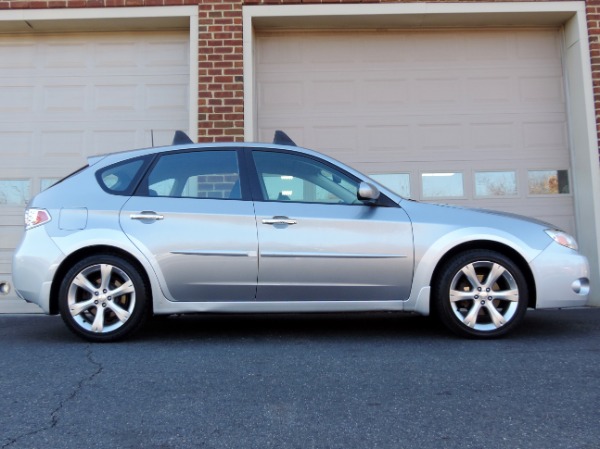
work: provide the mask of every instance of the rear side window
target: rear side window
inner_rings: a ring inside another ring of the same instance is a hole
[[[127,195],[131,193],[134,187],[134,181],[139,178],[140,172],[146,160],[141,158],[126,161],[115,164],[100,170],[96,174],[97,179],[102,188],[106,191],[114,194]]]
[[[162,155],[149,173],[146,180],[142,183],[138,194],[145,196],[152,196],[178,198],[216,199],[225,199],[242,200],[237,154],[236,150],[225,150],[211,151],[205,150]]]

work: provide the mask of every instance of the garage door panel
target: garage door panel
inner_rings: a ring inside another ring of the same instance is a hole
[[[561,47],[558,33],[555,30],[549,29],[547,30],[523,30],[514,36],[516,48],[516,54],[519,60],[521,60],[526,64],[536,64],[536,61],[544,61],[548,64],[555,65],[557,60],[560,60],[561,54]]]
[[[3,163],[8,163],[8,161],[16,161],[30,158],[32,153],[32,144],[34,136],[33,132],[25,130],[21,131],[15,130],[5,131],[0,128],[0,147],[2,150]]]
[[[363,89],[359,90],[361,97],[361,103],[365,103],[374,107],[397,110],[399,106],[408,104],[410,92],[409,81],[405,78],[401,78],[395,77],[393,73],[384,72],[377,76],[369,75],[362,84]]]
[[[38,54],[38,49],[34,42],[26,39],[21,40],[15,39],[4,40],[0,44],[0,67],[3,71],[4,74],[12,74],[22,70],[27,70],[35,68]]]
[[[35,87],[26,83],[19,82],[16,80],[9,80],[0,87],[0,114],[21,113],[30,113],[34,111]]]
[[[267,81],[258,85],[258,98],[259,108],[266,114],[297,114],[299,109],[304,109],[304,104],[303,85],[301,81],[286,81],[288,82]]]
[[[189,89],[187,81],[188,77],[182,77],[180,82],[162,83],[148,83],[145,88],[144,109],[146,115],[151,117],[157,114],[164,114],[170,112],[174,112],[187,116],[187,105],[189,101]],[[183,79],[187,82],[182,83]],[[172,81],[176,81],[174,78]]]
[[[564,155],[564,150],[568,144],[568,137],[567,124],[564,119],[557,118],[553,120],[549,117],[546,121],[524,122],[522,126],[523,138],[523,148],[531,150],[543,150],[545,154],[550,155],[555,154],[560,155]]]
[[[523,76],[519,81],[519,89],[521,102],[526,103],[530,103],[530,107],[534,107],[534,105],[551,105],[555,106],[564,103],[564,96],[563,81],[561,73],[553,76]]]
[[[80,113],[85,111],[86,107],[86,86],[81,84],[71,82],[67,84],[47,86],[43,90],[43,97],[42,112],[47,114],[59,112],[68,113]]]
[[[84,147],[85,135],[84,131],[76,129],[70,129],[66,130],[47,130],[40,133],[40,144],[41,155],[44,159],[65,158],[79,158]]]
[[[307,106],[317,112],[335,112],[341,108],[346,108],[355,109],[356,105],[355,93],[356,91],[355,82],[350,79],[324,79],[319,81],[314,81],[310,84],[309,88],[314,95],[311,96],[312,101],[309,101]]]

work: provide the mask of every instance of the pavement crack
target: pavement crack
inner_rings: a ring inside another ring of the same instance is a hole
[[[85,348],[85,356],[87,361],[95,368],[94,372],[78,381],[73,391],[54,408],[50,414],[50,423],[40,428],[22,434],[10,439],[7,443],[3,444],[0,449],[4,449],[9,448],[17,443],[21,440],[27,437],[36,435],[47,430],[50,430],[56,427],[59,421],[59,414],[67,404],[75,399],[84,387],[87,384],[91,383],[97,376],[101,374],[104,368],[102,364],[93,358],[92,344],[88,344]]]
[[[94,359],[91,344],[88,344],[85,349],[86,360],[92,365],[96,367],[96,370],[90,375],[80,380],[71,394],[65,399],[61,401],[51,414],[51,420],[52,422],[50,428],[55,427],[58,423],[58,415],[67,403],[75,399],[85,385],[85,384],[89,383],[103,371],[103,365],[95,360]]]

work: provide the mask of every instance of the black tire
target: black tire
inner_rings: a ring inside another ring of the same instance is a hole
[[[62,318],[70,330],[80,337],[93,342],[109,342],[122,339],[134,333],[146,320],[150,303],[147,294],[147,288],[138,270],[129,262],[115,255],[104,254],[87,257],[74,265],[66,274],[61,284],[59,292],[59,310]]]
[[[461,253],[453,258],[442,268],[433,285],[432,298],[433,311],[447,328],[460,336],[475,338],[495,338],[503,336],[512,331],[522,320],[527,309],[529,292],[526,280],[521,270],[511,259],[500,253],[489,250],[472,250]]]

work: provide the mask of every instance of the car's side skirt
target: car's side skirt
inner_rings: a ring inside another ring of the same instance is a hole
[[[192,302],[178,303],[162,301],[154,304],[154,311],[155,315],[187,313],[307,313],[348,312],[387,311],[403,311],[406,301],[293,301],[243,302]]]

